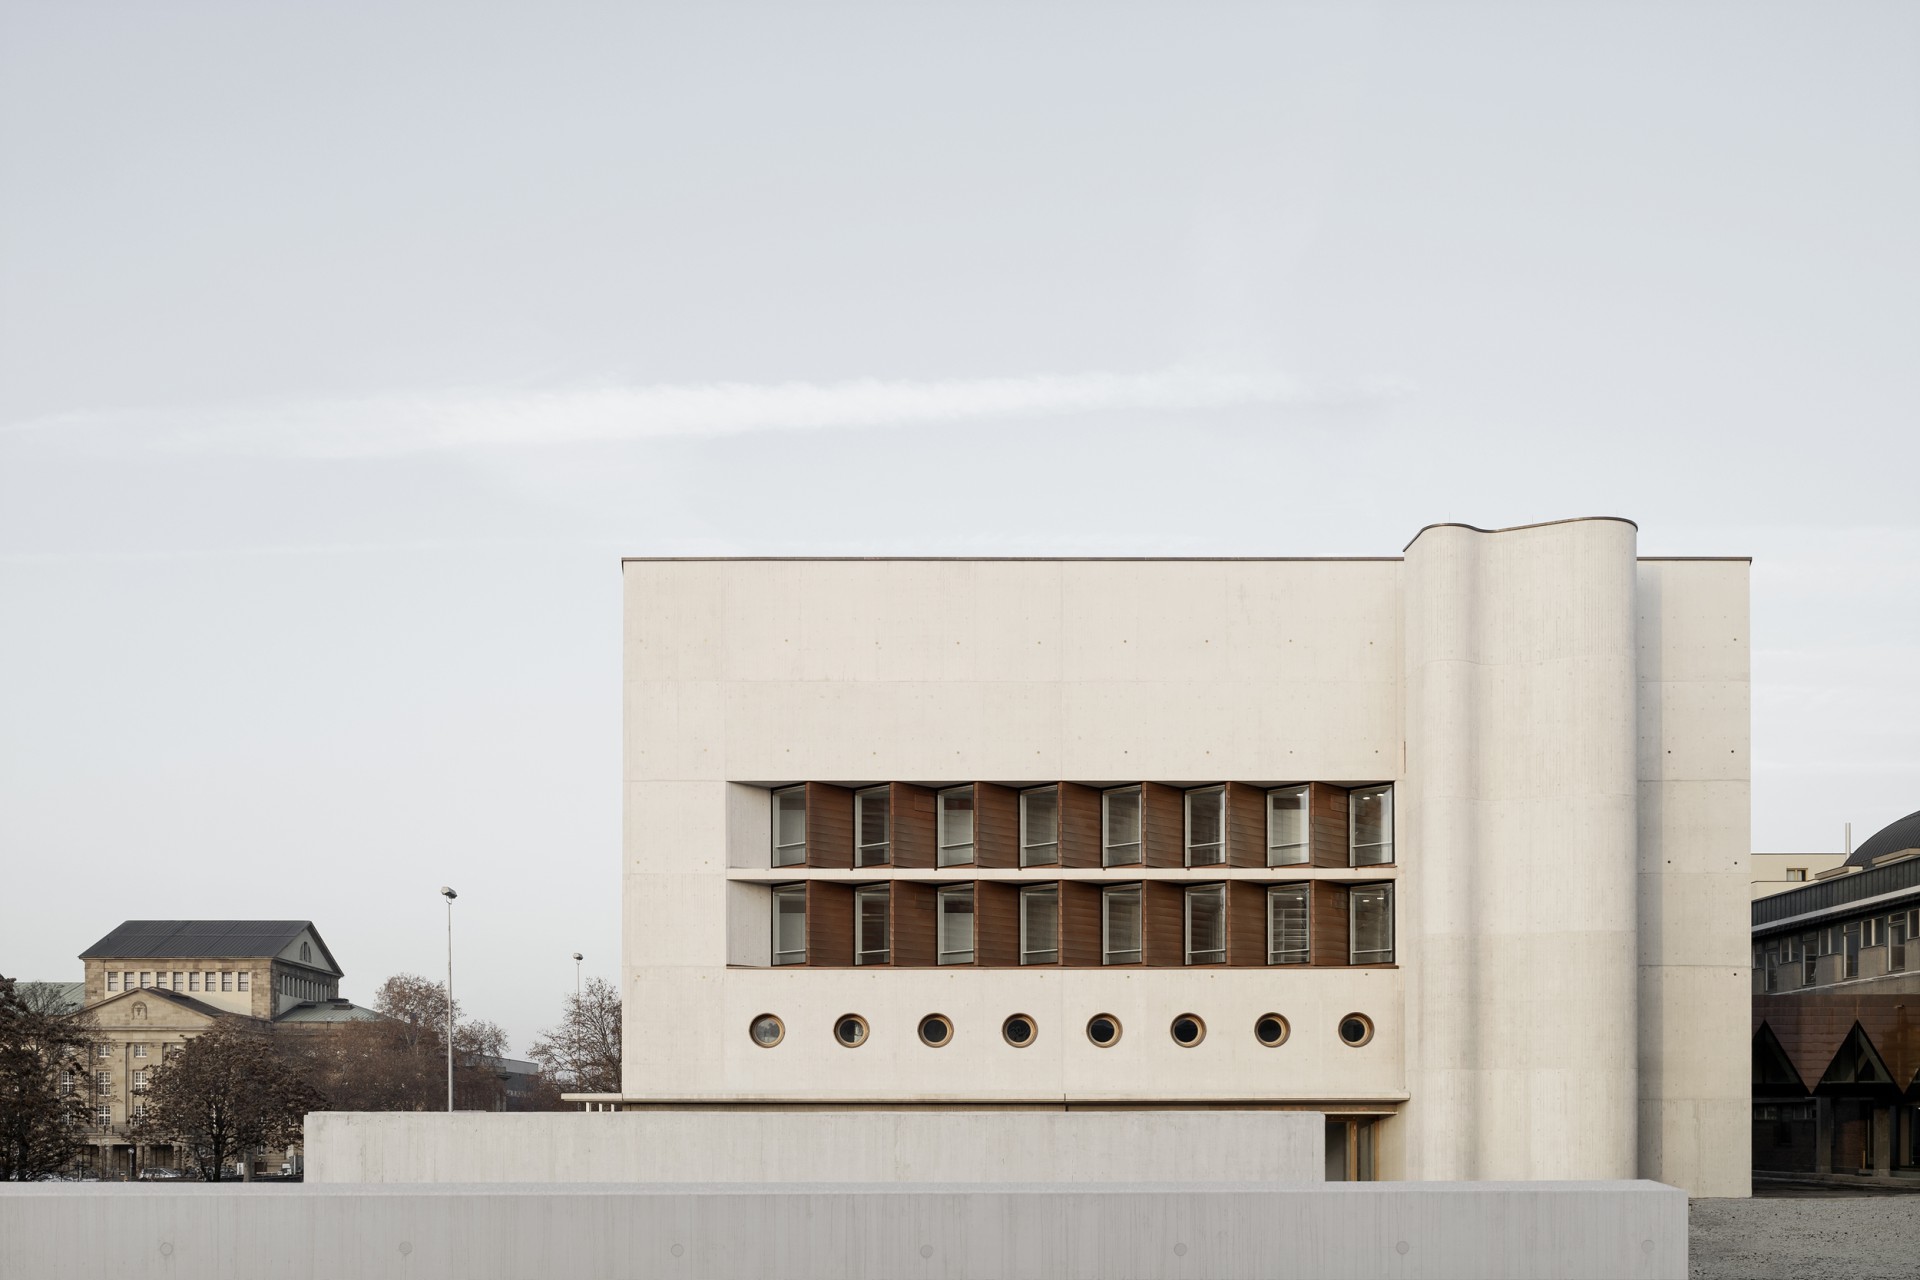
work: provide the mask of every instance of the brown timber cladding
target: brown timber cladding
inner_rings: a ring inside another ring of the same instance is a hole
[[[999,869],[1017,868],[1019,862],[1019,793],[1010,787],[987,783],[975,783],[974,788],[975,820],[975,864],[982,868]]]
[[[928,967],[936,964],[936,886],[928,883],[896,880],[891,883],[889,926],[892,965],[902,967]]]
[[[897,782],[891,784],[890,803],[892,862],[894,866],[909,869],[931,869],[935,863],[935,795],[930,788]]]
[[[1099,868],[1102,862],[1101,827],[1101,794],[1098,789],[1080,784],[1063,782],[1059,786],[1059,842],[1060,864],[1063,868],[1076,869]]]
[[[1142,964],[1149,967],[1176,967],[1184,964],[1184,887],[1163,881],[1143,881],[1141,887]]]
[[[1243,783],[1227,783],[1225,789],[1227,821],[1228,864],[1235,867],[1263,867],[1266,863],[1265,791]]]
[[[1009,883],[980,881],[975,883],[975,964],[984,967],[1015,967],[1019,964],[1018,937],[1019,899],[1018,886]]]
[[[1856,1022],[1898,1085],[1913,1081],[1920,1070],[1920,1018],[1912,1017],[1913,995],[1888,993],[1830,994],[1814,991],[1752,997],[1752,1016],[1755,1032],[1764,1026],[1773,1033],[1807,1089],[1815,1088],[1832,1066]]]
[[[1159,783],[1141,783],[1143,861],[1146,866],[1156,868],[1176,868],[1185,866],[1184,793],[1179,789]]]
[[[1062,965],[1069,967],[1098,967],[1102,962],[1101,913],[1101,886],[1081,881],[1062,881],[1060,885],[1060,953]]]
[[[1243,881],[1232,881],[1227,883],[1227,961],[1230,966],[1239,967],[1265,966],[1267,961],[1266,916],[1266,886]]]
[[[1348,908],[1349,891],[1347,886],[1325,881],[1311,882],[1309,898],[1309,929],[1311,964],[1315,966],[1347,965],[1350,961]]]
[[[1350,863],[1348,818],[1350,798],[1345,790],[1322,783],[1312,783],[1309,789],[1309,836],[1312,866],[1318,868],[1346,868]]]
[[[807,965],[815,967],[846,967],[853,965],[854,951],[853,923],[854,891],[852,886],[813,880],[807,882],[805,898]]]
[[[810,781],[805,787],[806,865],[819,868],[846,869],[853,866],[853,793],[849,789]]]

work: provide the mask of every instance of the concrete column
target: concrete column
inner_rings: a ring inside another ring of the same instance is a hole
[[[1872,1109],[1870,1122],[1873,1153],[1873,1175],[1881,1177],[1891,1177],[1891,1159],[1895,1129],[1894,1122],[1895,1110],[1890,1107],[1877,1107]]]
[[[1400,891],[1402,922],[1416,951],[1408,967],[1407,1176],[1417,1179],[1616,1179],[1636,1176],[1638,1108],[1637,1021],[1636,530],[1624,520],[1584,520],[1491,533],[1450,525],[1424,530],[1407,549],[1405,565],[1406,784],[1400,827],[1407,840]]]
[[[1816,1097],[1816,1108],[1815,1173],[1827,1174],[1832,1172],[1832,1155],[1834,1132],[1833,1102],[1828,1097]]]

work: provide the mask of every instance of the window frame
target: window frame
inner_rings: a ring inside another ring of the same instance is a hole
[[[800,866],[807,863],[808,820],[806,788],[804,784],[772,789],[771,794],[770,864],[775,867]],[[799,808],[801,828],[800,841],[783,845],[780,841],[781,829],[781,803],[784,798],[796,795],[801,799]],[[798,850],[796,857],[783,857],[783,851]]]
[[[1225,866],[1228,860],[1227,839],[1228,817],[1224,783],[1211,786],[1194,788],[1183,793],[1184,836],[1184,864],[1187,868]],[[1212,849],[1216,855],[1212,860],[1196,863],[1193,833],[1194,802],[1198,798],[1218,798],[1218,839],[1203,847]]]
[[[1265,904],[1266,916],[1266,963],[1270,966],[1310,965],[1312,961],[1312,937],[1311,882],[1301,881],[1268,885]],[[1296,952],[1282,952],[1277,948],[1274,909],[1276,899],[1282,892],[1299,894],[1302,919],[1302,943]],[[1297,953],[1298,959],[1274,958]]]
[[[1060,794],[1058,783],[1025,789],[1019,792],[1019,830],[1020,842],[1019,865],[1023,868],[1034,866],[1059,866]],[[1051,840],[1035,843],[1030,840],[1028,826],[1028,798],[1042,794],[1050,794],[1053,804],[1053,831]],[[1043,858],[1030,857],[1032,849],[1046,849],[1051,851],[1051,856]]]
[[[882,884],[860,886],[854,890],[854,963],[856,967],[890,964],[890,885]],[[864,908],[867,902],[876,900],[881,904],[881,947],[867,948],[865,935],[867,922]],[[878,958],[868,958],[876,954]]]
[[[1101,864],[1103,868],[1144,865],[1144,793],[1141,784],[1136,783],[1101,791]],[[1115,844],[1111,841],[1111,808],[1114,797],[1130,795],[1134,798],[1134,837],[1132,841]],[[1115,848],[1126,848],[1130,846],[1134,852],[1132,858],[1116,861],[1112,852]]]
[[[890,865],[891,861],[892,816],[891,811],[891,787],[885,784],[856,790],[853,799],[854,825],[854,867]],[[882,821],[885,825],[883,838],[878,841],[865,841],[863,828],[865,824],[864,805],[867,800],[878,797],[883,805]],[[878,856],[869,857],[869,850],[879,850]]]
[[[1353,788],[1348,792],[1348,864],[1349,868],[1395,865],[1395,821],[1394,784],[1389,782]],[[1357,843],[1359,812],[1356,797],[1373,793],[1383,794],[1385,802],[1384,826],[1385,840],[1364,846]],[[1384,849],[1386,856],[1361,859],[1362,848],[1374,850]]]
[[[940,789],[935,794],[935,867],[942,868],[974,865],[976,858],[978,800],[973,784],[969,783]],[[965,793],[967,800],[967,838],[964,843],[947,841],[948,799]],[[965,857],[949,856],[949,850],[964,851]]]
[[[1143,892],[1143,881],[1124,884],[1103,886],[1101,892],[1101,967],[1135,965],[1143,963],[1143,922],[1141,911]],[[1132,904],[1135,945],[1130,952],[1133,958],[1116,960],[1111,958],[1116,954],[1111,944],[1111,903],[1117,899],[1129,899]]]
[[[1351,885],[1348,894],[1348,965],[1397,965],[1396,897],[1393,881]],[[1358,919],[1363,894],[1370,895],[1378,894],[1384,904],[1386,944],[1385,948],[1371,948],[1364,952],[1359,947]],[[1377,957],[1384,953],[1385,958],[1361,959],[1362,955]]]
[[[1060,963],[1060,909],[1058,884],[1022,885],[1019,898],[1019,964],[1023,967],[1031,965],[1056,965]],[[1033,950],[1029,948],[1029,902],[1042,897],[1049,899],[1051,903],[1053,934],[1053,945],[1051,949]],[[1042,959],[1028,958],[1036,955],[1050,957]]]
[[[784,967],[807,964],[808,951],[806,899],[807,886],[804,881],[797,884],[773,886],[771,890],[770,917],[770,958],[773,967]],[[799,901],[800,945],[798,952],[780,949],[780,929],[783,902]],[[782,959],[781,956],[797,956],[797,959]]]
[[[977,954],[977,904],[974,884],[967,884],[943,886],[936,891],[936,964],[940,966],[972,965]],[[968,908],[965,914],[968,920],[968,945],[964,952],[949,949],[946,944],[949,913],[947,906],[948,901],[962,896],[966,898]]]
[[[1227,886],[1225,882],[1186,885],[1183,894],[1183,953],[1185,966],[1205,966],[1224,965],[1227,961]],[[1218,911],[1219,947],[1207,949],[1204,953],[1196,952],[1194,945],[1193,909],[1195,901],[1205,895],[1217,899]],[[1201,954],[1218,958],[1195,959]]]
[[[1265,799],[1266,844],[1265,865],[1270,867],[1310,865],[1312,855],[1311,827],[1312,809],[1311,784],[1292,784],[1285,786],[1270,788],[1264,793]],[[1277,844],[1274,837],[1274,798],[1284,794],[1297,794],[1300,800],[1300,841]],[[1298,849],[1299,857],[1276,859],[1276,850],[1289,850]]]

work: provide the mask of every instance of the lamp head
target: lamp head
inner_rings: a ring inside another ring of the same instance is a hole
[[[440,893],[449,900],[449,902],[457,898],[457,894],[455,890],[447,886],[440,887]]]
[[[584,956],[579,952],[572,953],[572,958],[577,962],[583,961]]]

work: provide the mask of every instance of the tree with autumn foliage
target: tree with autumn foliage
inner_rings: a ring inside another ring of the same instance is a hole
[[[83,1145],[90,1117],[92,1030],[88,1017],[69,1012],[33,985],[0,976],[0,1181],[41,1180],[65,1170]]]
[[[266,1030],[245,1019],[221,1017],[209,1029],[167,1055],[149,1074],[144,1115],[131,1129],[141,1141],[172,1144],[202,1180],[217,1181],[226,1165],[254,1150],[283,1148],[300,1142],[306,1113],[322,1108],[326,1100],[292,1056],[283,1053]]]

